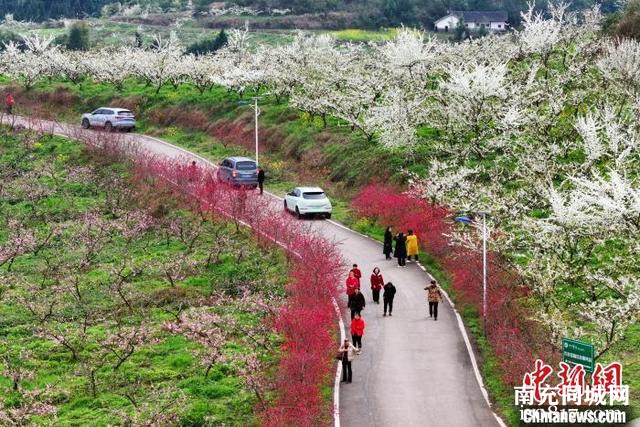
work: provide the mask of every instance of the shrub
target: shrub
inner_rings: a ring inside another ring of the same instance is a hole
[[[358,216],[375,219],[380,225],[391,226],[395,229],[405,230],[412,229],[421,239],[421,243],[431,253],[435,255],[444,254],[448,247],[447,239],[445,235],[449,229],[443,219],[447,217],[448,213],[446,209],[434,206],[400,192],[399,188],[391,185],[372,184],[363,188],[353,201],[353,207]]]
[[[214,37],[195,42],[186,48],[186,54],[203,55],[215,52],[222,48],[228,44],[228,37],[223,28],[215,37]]]
[[[6,45],[10,42],[13,42],[21,46],[24,44],[22,38],[17,34],[11,31],[2,30],[0,33],[0,51],[4,50]]]
[[[85,51],[90,48],[89,29],[85,23],[76,23],[71,26],[66,42],[67,49],[72,50],[78,50]]]
[[[640,0],[630,0],[625,7],[624,14],[617,26],[616,31],[616,35],[623,37],[632,38],[640,40]]]

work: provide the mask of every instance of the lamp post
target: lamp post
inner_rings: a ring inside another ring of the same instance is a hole
[[[489,236],[486,224],[486,212],[477,212],[474,214],[481,216],[482,220],[481,227],[482,231],[483,249],[482,253],[483,263],[483,296],[482,305],[483,327],[484,334],[486,335],[487,300],[487,271],[488,267],[487,262],[487,241]],[[475,225],[478,227],[477,223],[471,218],[464,216],[455,216],[455,221],[463,223]]]
[[[258,167],[259,163],[259,147],[258,128],[259,124],[258,123],[258,117],[260,114],[260,109],[258,105],[258,97],[253,97],[254,101],[254,110],[255,114],[254,118],[255,126],[255,156],[256,164]]]
[[[261,111],[258,105],[258,101],[259,97],[254,95],[253,99],[254,103],[252,107],[254,111],[255,145],[255,156],[256,166],[260,165],[259,164],[259,147],[258,116],[260,115]],[[249,101],[241,100],[237,103],[240,105],[247,105]]]

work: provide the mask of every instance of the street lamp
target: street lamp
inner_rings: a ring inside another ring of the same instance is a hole
[[[477,212],[474,214],[482,216],[482,223],[483,255],[483,303],[482,301],[483,309],[483,329],[486,337],[486,328],[487,306],[487,241],[489,236],[488,231],[486,225],[486,212]],[[454,220],[458,222],[475,225],[477,226],[474,220],[466,216],[457,216]]]
[[[251,98],[254,100],[253,109],[255,114],[254,118],[255,128],[255,156],[256,166],[259,166],[259,158],[258,160],[259,152],[259,148],[258,125],[258,116],[260,115],[261,111],[258,105],[258,101],[259,97],[255,96]],[[241,100],[237,103],[240,105],[247,105],[249,101],[245,100]]]

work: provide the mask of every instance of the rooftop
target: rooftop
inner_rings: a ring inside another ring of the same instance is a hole
[[[467,22],[503,22],[508,20],[508,15],[506,11],[454,11],[450,14],[460,17]]]
[[[297,187],[297,189],[302,190],[300,191],[304,193],[311,192],[324,192],[321,188],[317,187]]]
[[[130,111],[129,109],[117,107],[102,107],[98,109],[105,109],[117,111]]]
[[[232,157],[228,157],[228,159],[234,161],[234,162],[245,161],[255,162],[256,161],[252,159],[247,157],[238,156],[234,156]]]

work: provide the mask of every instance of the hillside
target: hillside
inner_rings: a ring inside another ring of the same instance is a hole
[[[20,21],[31,21],[38,22],[65,17],[74,17],[78,18],[99,13],[100,9],[108,1],[102,0],[0,0],[0,15],[3,17],[8,14],[13,14],[13,18]]]
[[[450,0],[435,1],[431,0],[323,0],[319,1],[301,0],[238,0],[226,2],[211,2],[207,0],[125,0],[118,2],[110,0],[60,0],[0,0],[0,17],[11,13],[14,20],[40,22],[62,18],[113,17],[145,23],[161,16],[168,20],[171,13],[180,15],[181,19],[192,17],[202,26],[216,28],[238,26],[248,20],[257,28],[279,28],[332,29],[353,27],[362,28],[374,28],[403,25],[418,26],[428,29],[432,27],[433,21],[451,10],[507,10],[512,26],[520,23],[520,12],[528,7],[525,0],[478,0],[472,1]],[[571,2],[572,9],[579,10],[595,5],[595,0],[578,0]],[[600,3],[604,12],[611,12],[617,8],[616,3],[609,0]],[[546,3],[538,1],[539,6],[544,7]]]

